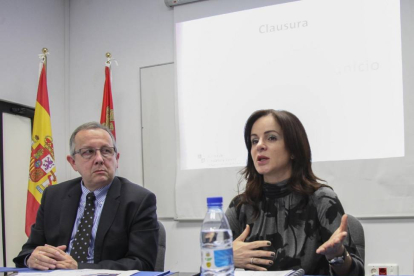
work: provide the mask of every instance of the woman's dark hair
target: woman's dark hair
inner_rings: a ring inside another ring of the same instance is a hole
[[[262,185],[264,182],[263,175],[259,174],[256,169],[251,154],[251,131],[254,123],[260,118],[271,114],[283,131],[283,135],[286,149],[292,157],[292,175],[288,182],[289,187],[295,192],[308,196],[312,194],[322,186],[328,186],[318,182],[323,180],[314,175],[311,165],[311,150],[305,129],[299,119],[293,114],[287,111],[282,110],[278,111],[271,109],[266,110],[259,110],[253,113],[246,122],[244,134],[245,143],[248,151],[248,158],[246,167],[241,172],[246,181],[246,186],[245,190],[240,196],[240,204],[248,204],[253,206],[254,210],[254,216],[257,217],[259,213],[258,202],[262,196]]]

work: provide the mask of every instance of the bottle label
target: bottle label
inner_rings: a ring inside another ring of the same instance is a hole
[[[233,252],[232,248],[228,248],[230,249],[216,250],[202,249],[202,264],[203,268],[210,269],[216,269],[228,266],[233,265]]]

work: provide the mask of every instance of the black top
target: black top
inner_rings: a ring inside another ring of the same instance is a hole
[[[327,187],[321,187],[312,195],[307,197],[292,191],[287,184],[288,179],[276,184],[263,184],[263,194],[259,206],[260,212],[257,220],[253,219],[253,207],[245,204],[238,206],[240,200],[238,196],[233,199],[226,213],[231,228],[233,232],[233,239],[237,238],[245,228],[246,224],[250,225],[251,231],[245,242],[261,240],[270,240],[272,245],[263,249],[275,252],[273,265],[266,268],[270,270],[286,270],[303,268],[306,275],[326,275],[333,274],[325,256],[316,253],[317,248],[329,239],[332,234],[340,225],[344,210],[334,191]],[[343,243],[352,258],[353,263],[349,275],[364,275],[364,263],[349,234]]]

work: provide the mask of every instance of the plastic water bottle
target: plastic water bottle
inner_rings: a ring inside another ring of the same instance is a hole
[[[234,266],[233,257],[232,240],[233,242],[232,233],[229,224],[222,209],[222,197],[211,197],[207,199],[207,204],[208,210],[202,225],[201,232],[201,274],[204,276],[230,276],[234,275]]]

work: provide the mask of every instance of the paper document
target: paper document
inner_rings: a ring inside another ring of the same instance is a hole
[[[295,270],[277,271],[247,271],[235,270],[235,271],[234,275],[237,276],[287,276],[292,274],[296,271]]]
[[[23,276],[128,276],[135,275],[133,274],[140,272],[137,270],[120,271],[114,270],[107,270],[85,269],[81,269],[79,270],[57,270],[50,272],[20,272],[16,275]]]

